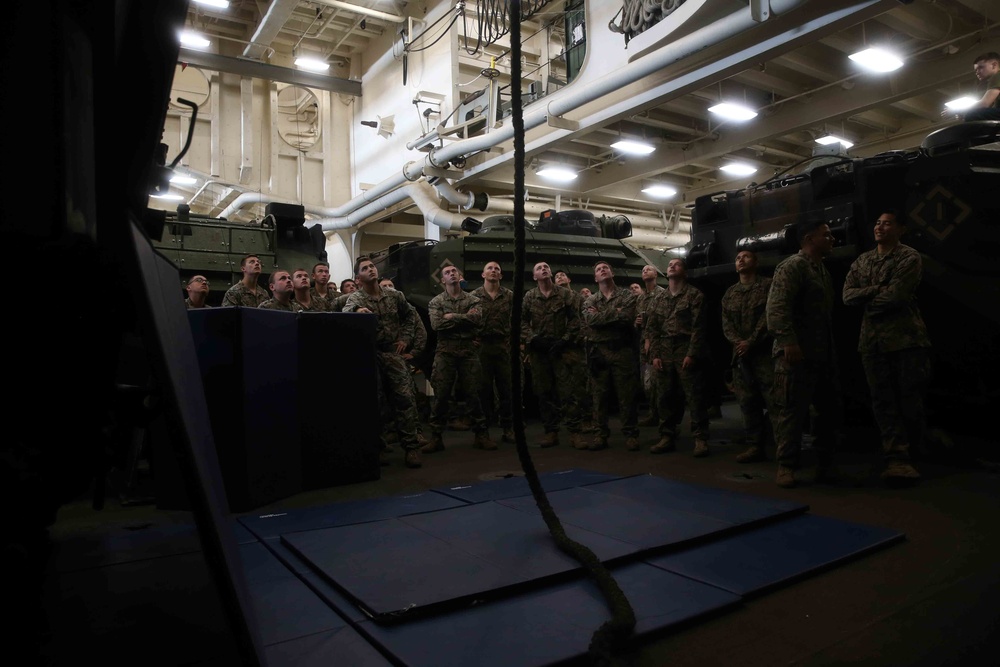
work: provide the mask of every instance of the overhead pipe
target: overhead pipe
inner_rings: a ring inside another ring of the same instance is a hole
[[[315,2],[332,7],[342,9],[346,11],[394,23],[402,23],[406,21],[405,17],[357,5],[339,0],[314,0]]]
[[[666,229],[667,225],[662,218],[638,214],[622,213],[615,211],[596,208],[587,208],[597,216],[606,215],[610,216],[619,215],[625,215],[634,227],[639,227],[653,229]],[[508,215],[514,212],[514,202],[510,199],[490,198],[488,207],[483,215]],[[533,216],[539,215],[544,211],[552,209],[556,206],[542,202],[525,202],[525,214]],[[690,232],[690,223],[681,223],[682,227],[676,231]]]

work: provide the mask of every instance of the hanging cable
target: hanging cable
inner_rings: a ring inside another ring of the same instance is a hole
[[[525,255],[525,153],[523,107],[520,87],[521,75],[521,40],[520,35],[521,9],[519,0],[509,0],[512,55],[512,120],[514,132],[514,295],[511,317],[511,334],[512,416],[514,424],[517,453],[536,504],[559,549],[579,562],[596,583],[611,610],[612,616],[593,633],[588,652],[594,665],[612,665],[612,654],[632,635],[635,625],[635,614],[626,596],[610,573],[591,549],[571,539],[566,533],[542,487],[527,447],[524,425],[522,390],[521,386],[520,339],[524,290]]]

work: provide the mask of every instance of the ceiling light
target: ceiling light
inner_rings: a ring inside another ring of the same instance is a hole
[[[557,182],[568,182],[577,178],[577,173],[565,167],[548,166],[538,170],[537,174],[545,179]]]
[[[182,45],[194,48],[207,48],[211,43],[210,41],[200,34],[196,32],[185,30],[180,33],[180,41]]]
[[[872,47],[849,56],[849,58],[864,68],[876,72],[888,72],[896,70],[903,66],[903,61],[896,55],[884,49]]]
[[[749,120],[757,116],[757,112],[745,106],[733,103],[723,102],[707,109],[711,112],[728,120],[741,121]]]
[[[176,175],[170,178],[169,182],[178,185],[194,185],[198,180],[190,176]]]
[[[197,4],[208,6],[221,9],[226,9],[230,6],[228,0],[192,0]]]
[[[970,96],[963,96],[945,103],[946,107],[952,110],[958,111],[967,109],[975,105],[979,101],[975,98]]]
[[[747,176],[757,172],[757,167],[750,164],[734,162],[726,164],[720,167],[720,170],[733,175],[740,176]]]
[[[818,138],[815,142],[824,145],[829,145],[839,142],[846,149],[852,147],[853,143],[843,138],[832,135],[828,135],[823,137]]]
[[[150,195],[151,198],[156,199],[168,201],[178,201],[183,200],[183,197],[180,195],[172,193],[165,193],[167,194],[154,195]]]
[[[676,195],[677,191],[675,188],[661,184],[652,184],[642,189],[642,192],[653,197],[667,198]]]
[[[620,140],[611,144],[611,147],[625,154],[638,155],[647,155],[655,151],[655,147],[644,142],[629,140]]]
[[[294,64],[303,69],[316,72],[324,72],[328,70],[331,65],[320,58],[307,56],[300,56],[295,59]]]

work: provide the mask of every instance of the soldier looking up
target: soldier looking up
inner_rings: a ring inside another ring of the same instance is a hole
[[[294,291],[294,299],[301,307],[304,312],[329,312],[331,308],[330,303],[324,298],[314,293],[310,286],[310,273],[303,268],[298,268],[293,271],[292,276]]]
[[[639,450],[636,396],[638,389],[634,328],[636,296],[630,290],[615,285],[613,268],[606,262],[598,262],[594,268],[594,276],[600,291],[587,299],[583,308],[583,316],[588,328],[588,369],[590,373],[597,432],[588,449],[595,451],[607,448],[610,433],[608,413],[611,392],[616,393],[619,403],[619,415],[628,451]]]
[[[272,292],[273,296],[260,304],[259,308],[284,311],[296,313],[302,311],[302,307],[294,299],[294,287],[291,275],[288,271],[276,268],[270,277],[269,286]]]
[[[331,310],[334,312],[342,312],[351,293],[355,292],[358,289],[355,281],[351,279],[346,279],[342,281],[341,280],[340,289],[341,294],[333,299],[331,306]]]
[[[378,269],[370,258],[362,256],[355,261],[355,272],[362,289],[350,292],[343,312],[369,313],[376,316],[376,356],[379,367],[378,393],[380,404],[382,430],[381,435],[383,451],[387,445],[385,431],[392,420],[389,408],[390,400],[395,410],[395,429],[399,434],[405,453],[405,465],[415,469],[422,465],[417,436],[418,419],[413,386],[408,366],[402,355],[412,343],[409,337],[414,329],[411,319],[415,314],[402,293],[395,290],[383,290],[378,283]]]
[[[493,450],[498,448],[490,438],[479,400],[480,382],[480,366],[477,342],[482,317],[478,298],[461,290],[461,274],[453,264],[445,264],[441,272],[444,292],[433,297],[428,305],[431,326],[437,333],[437,342],[431,380],[436,400],[430,419],[431,437],[421,451],[428,453],[444,450],[442,435],[446,425],[453,393],[457,393],[466,403],[475,437],[474,448]]]
[[[269,297],[267,290],[259,286],[258,282],[262,269],[259,257],[254,254],[248,254],[241,259],[240,265],[243,276],[241,280],[230,287],[225,294],[221,306],[228,307],[240,306],[255,308],[265,302]]]
[[[656,395],[650,358],[642,345],[645,315],[656,294],[665,288],[657,285],[658,271],[653,265],[647,265],[642,268],[643,292],[637,299],[636,306],[636,318],[634,324],[640,344],[640,357],[639,361],[641,385],[646,394],[646,398],[649,405],[649,415],[639,422],[637,426],[659,426],[659,420]]]
[[[522,351],[526,349],[531,370],[533,391],[538,401],[545,432],[540,444],[544,448],[558,445],[559,424],[564,421],[570,433],[571,443],[577,449],[586,448],[581,432],[583,394],[588,384],[580,361],[582,357],[580,303],[577,296],[569,288],[559,287],[553,281],[551,270],[546,262],[538,262],[532,270],[536,286],[525,294],[522,307]]]
[[[656,294],[646,312],[644,329],[645,347],[652,364],[658,402],[660,440],[650,448],[650,453],[657,454],[674,450],[677,430],[683,416],[686,402],[695,443],[693,453],[695,457],[708,456],[709,423],[706,401],[703,368],[705,354],[705,318],[702,292],[687,282],[686,265],[684,259],[676,258],[668,262],[667,275],[670,286]]]
[[[767,327],[774,337],[772,354],[775,363],[774,406],[773,422],[778,466],[776,484],[788,489],[796,484],[794,473],[800,467],[802,434],[809,421],[811,404],[816,413],[813,432],[817,459],[816,482],[834,482],[838,479],[833,467],[835,443],[839,432],[842,410],[832,331],[833,288],[830,274],[822,262],[832,252],[834,239],[827,224],[818,222],[799,225],[800,252],[780,261],[775,270],[766,308]]]
[[[886,210],[876,221],[874,231],[877,247],[860,255],[851,266],[843,288],[844,305],[864,307],[858,347],[870,389],[873,413],[881,433],[883,454],[887,463],[881,478],[888,480],[916,480],[920,475],[910,462],[910,449],[922,447],[925,427],[924,398],[930,375],[929,350],[931,343],[914,294],[921,279],[922,265],[920,253],[899,241],[906,230],[904,219],[893,210]]]
[[[330,275],[329,265],[325,262],[318,262],[312,268],[311,276],[313,285],[310,292],[314,298],[321,298],[331,305],[336,297],[340,296],[340,292],[336,289],[336,285],[329,285]]]
[[[195,275],[187,282],[186,291],[188,295],[185,301],[187,309],[211,308],[205,303],[210,289],[210,282],[203,276],[199,275]]]
[[[495,403],[497,421],[503,432],[502,441],[513,443],[511,398],[512,394],[511,363],[510,355],[511,311],[513,300],[513,291],[501,286],[502,270],[499,262],[489,261],[485,266],[481,275],[485,283],[471,293],[479,299],[482,318],[479,334],[479,354],[481,369],[480,403],[489,424]]]
[[[735,267],[739,277],[738,282],[727,289],[722,299],[722,326],[725,337],[733,346],[731,365],[733,369],[733,384],[742,415],[747,449],[736,457],[737,462],[744,463],[766,460],[765,445],[768,430],[764,415],[765,408],[770,420],[775,414],[773,402],[774,363],[771,355],[773,340],[767,329],[766,314],[767,299],[772,280],[757,274],[757,255],[751,250],[742,250],[736,255]]]

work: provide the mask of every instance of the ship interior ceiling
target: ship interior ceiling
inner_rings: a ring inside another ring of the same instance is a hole
[[[981,52],[1000,49],[997,12],[987,0],[961,0],[810,3],[794,16],[798,22],[837,7],[851,7],[835,19],[817,20],[805,38],[785,31],[777,1],[755,0],[749,5],[774,10],[759,30],[783,36],[764,48],[750,48],[763,39],[759,31],[743,31],[569,110],[551,114],[542,126],[526,133],[526,195],[544,206],[637,215],[635,227],[668,226],[675,220],[689,221],[695,198],[809,170],[816,155],[839,154],[862,158],[892,151],[915,151],[928,133],[959,121],[958,112],[946,110],[946,102],[977,93],[970,59]],[[238,48],[239,57],[207,59],[184,47],[179,60],[239,73],[248,63],[265,62],[275,53],[305,50],[321,54],[332,67],[326,80],[349,84],[358,58],[383,35],[405,33],[415,40],[412,2],[275,1],[269,4],[237,0],[224,10],[191,2],[185,24],[231,49]],[[588,36],[611,26],[586,24],[579,1],[544,2],[523,25],[523,36],[547,32],[551,43],[565,43],[565,49],[528,49],[522,54],[525,114],[544,109],[546,93],[571,84],[576,70],[601,54],[587,52]],[[498,89],[500,124],[510,123],[510,62],[506,36],[489,43],[477,31],[481,11],[491,3],[458,3],[453,27],[460,50],[455,83],[466,97],[492,81]],[[446,174],[455,187],[509,200],[514,186],[509,139],[453,160]],[[198,181],[194,186],[178,186],[197,214],[217,215],[238,195],[255,189],[249,184]],[[896,72],[871,74],[848,57],[867,47],[887,48],[905,63]],[[415,104],[426,135],[406,138],[421,147],[446,144],[433,127],[457,124],[456,114],[442,120],[436,106]],[[723,119],[708,110],[722,101],[743,105],[756,115],[748,120]],[[640,32],[624,42],[638,63],[657,44]],[[538,173],[548,167],[561,167],[577,175],[571,182],[553,183]],[[231,219],[246,221],[263,217],[262,205],[247,204],[241,211],[229,211]],[[633,155],[611,145],[626,139],[653,147],[649,155]],[[418,212],[410,201],[367,217],[365,224],[382,220],[403,209]],[[425,41],[442,35],[443,23],[419,35]],[[702,2],[664,3],[679,12]],[[283,74],[308,85],[293,68]],[[371,139],[383,130],[372,121]],[[491,121],[493,109],[477,109]],[[831,136],[843,142],[820,144]],[[748,4],[734,1],[726,10]],[[627,19],[616,14],[620,27]]]

